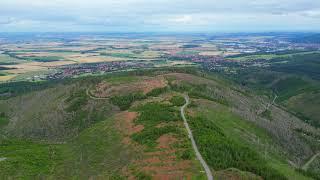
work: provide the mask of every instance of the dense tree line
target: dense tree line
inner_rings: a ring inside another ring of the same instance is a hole
[[[188,117],[190,126],[191,126],[195,139],[199,147],[200,152],[206,160],[207,163],[213,168],[217,170],[231,168],[231,167],[239,169],[244,171],[248,171],[256,174],[266,179],[271,179],[269,180],[278,179],[286,179],[286,177],[281,174],[275,169],[268,166],[266,161],[257,153],[247,146],[243,144],[237,142],[228,137],[224,134],[223,130],[216,125],[211,121],[203,117]]]

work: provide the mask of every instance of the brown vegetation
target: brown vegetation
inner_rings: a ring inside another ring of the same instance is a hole
[[[113,85],[112,83],[104,82],[97,84],[95,90],[90,91],[94,96],[99,97],[109,97],[111,96],[125,94],[133,92],[142,92],[145,94],[153,90],[153,89],[165,87],[167,84],[164,78],[159,76],[155,78],[144,78],[143,80],[135,82],[121,84],[119,85]]]
[[[143,125],[135,125],[134,121],[138,114],[139,113],[133,112],[124,111],[119,113],[115,115],[116,121],[117,122],[116,127],[121,131],[124,136],[122,142],[127,145],[129,144],[133,146],[138,152],[143,152],[142,156],[134,161],[132,165],[134,169],[127,167],[122,170],[122,173],[129,179],[135,179],[135,174],[138,172],[149,175],[154,179],[164,180],[179,179],[191,179],[192,175],[192,170],[189,169],[194,168],[194,163],[190,160],[183,160],[176,156],[178,153],[184,150],[175,146],[182,141],[177,137],[172,134],[165,134],[161,136],[156,140],[157,146],[153,149],[151,151],[144,147],[139,144],[135,143],[130,137],[133,133],[138,133],[144,129]],[[164,127],[168,125],[167,123],[161,123],[156,126],[158,128]]]
[[[124,135],[129,136],[135,133],[142,131],[144,127],[142,126],[144,125],[136,125],[134,124],[134,120],[137,116],[138,115],[136,112],[132,112],[124,111],[125,112],[121,112],[115,115],[115,117],[117,124],[116,126],[119,128]],[[124,141],[124,142],[128,142],[128,141],[127,137]]]

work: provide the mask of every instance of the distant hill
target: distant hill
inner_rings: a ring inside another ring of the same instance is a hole
[[[300,35],[300,34],[295,37],[294,37],[287,39],[291,42],[296,43],[307,43],[320,44],[320,33],[316,33],[318,34],[304,34]]]

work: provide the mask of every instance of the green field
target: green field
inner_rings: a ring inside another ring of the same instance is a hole
[[[20,63],[25,62],[25,61],[11,57],[5,54],[0,54],[0,65],[11,65]]]
[[[239,57],[237,57],[237,55],[234,57],[226,58],[228,59],[240,61],[255,60],[262,59],[269,60],[277,58],[289,58],[296,55],[306,55],[315,53],[319,53],[319,51],[313,51],[309,52],[296,52],[284,54],[271,54],[273,53],[263,54],[263,53],[256,55],[239,55]]]

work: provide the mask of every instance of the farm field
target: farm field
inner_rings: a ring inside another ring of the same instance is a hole
[[[319,179],[320,123],[319,106],[320,78],[319,70],[320,50],[317,44],[291,42],[291,35],[283,34],[233,34],[229,35],[191,34],[182,35],[168,34],[68,34],[58,36],[47,33],[41,36],[28,35],[17,38],[8,37],[0,38],[0,179],[207,179],[212,174],[215,179]],[[186,100],[191,101],[185,106]]]
[[[235,60],[242,61],[251,60],[255,60],[262,59],[269,60],[277,58],[289,58],[296,55],[306,55],[315,53],[319,53],[319,51],[312,51],[308,52],[289,52],[286,54],[271,54],[273,53],[266,54],[250,55],[241,54],[243,55],[236,55],[232,56],[232,54],[230,59]]]
[[[60,39],[55,38],[50,33],[45,36],[32,39],[27,36],[18,41],[8,38],[6,43],[0,43],[0,74],[8,73],[8,76],[0,78],[0,82],[29,80],[41,80],[70,77],[86,73],[103,73],[120,70],[136,68],[159,67],[159,61],[162,67],[167,67],[188,65],[194,65],[210,58],[213,63],[226,57],[227,62],[231,58],[232,60],[241,61],[245,59],[253,59],[262,58],[267,59],[278,57],[286,57],[289,55],[252,55],[244,56],[242,52],[246,50],[255,51],[258,50],[251,47],[253,43],[259,44],[264,42],[267,38],[275,38],[273,37],[259,37],[245,38],[241,37],[232,39],[223,37],[224,36],[212,39],[210,36],[188,35],[184,37],[169,35],[149,36],[151,35],[127,35],[111,36],[107,34],[90,35],[76,35],[64,36]],[[53,69],[55,73],[42,74],[40,79],[36,76],[32,76],[33,72],[43,72],[49,69]],[[88,64],[93,64],[97,67],[86,69]],[[295,54],[301,54],[301,55],[310,53],[312,52],[304,52]],[[24,77],[26,79],[20,78],[11,78],[15,76]]]

